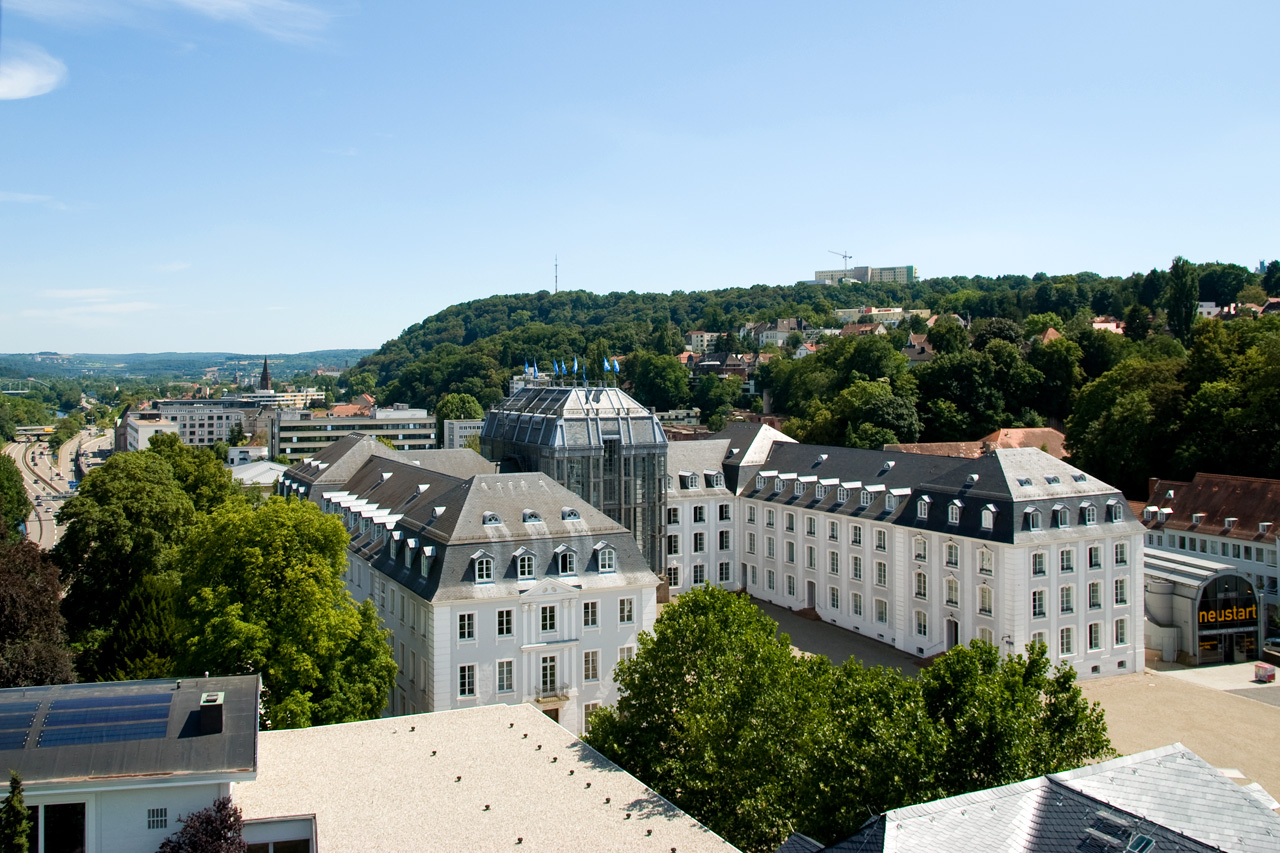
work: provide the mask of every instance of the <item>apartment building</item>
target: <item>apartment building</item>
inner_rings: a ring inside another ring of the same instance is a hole
[[[737,525],[737,498],[727,485],[721,462],[730,449],[728,439],[705,439],[672,443],[668,449],[668,473],[665,484],[666,500],[663,547],[665,575],[670,593],[676,594],[708,583],[730,589],[741,589],[740,569],[737,559],[739,533]]]
[[[227,443],[233,426],[239,423],[243,430],[246,409],[225,407],[217,402],[156,401],[154,410],[127,410],[120,423],[125,435],[125,450],[146,449],[151,435],[161,432],[175,432],[184,444],[192,446],[211,446],[219,442]]]
[[[397,454],[369,436],[349,435],[286,472],[280,491],[315,501],[325,512],[340,515],[352,536],[346,582],[356,600],[372,599],[392,634],[390,641],[400,671],[386,713],[403,714],[495,704],[532,703],[572,731],[582,731],[586,715],[597,705],[617,701],[612,667],[634,654],[639,631],[650,629],[657,616],[657,579],[628,530],[543,473],[494,474],[491,466],[471,450]]]

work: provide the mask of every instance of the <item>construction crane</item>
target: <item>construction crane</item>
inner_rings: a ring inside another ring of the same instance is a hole
[[[839,252],[832,250],[827,250],[831,253],[841,256],[844,262],[844,278],[848,279],[848,270],[847,263],[850,257],[852,257],[848,252]]]

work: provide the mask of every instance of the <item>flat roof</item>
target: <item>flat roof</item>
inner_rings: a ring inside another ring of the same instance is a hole
[[[79,782],[138,776],[157,777],[253,774],[256,760],[259,683],[258,675],[213,678],[173,679],[41,686],[0,690],[0,767],[19,771],[26,784]],[[201,734],[200,717],[201,695],[208,693],[223,693],[223,725],[220,733]]]
[[[648,788],[531,705],[495,705],[294,730],[262,732],[258,778],[235,786],[232,795],[246,820],[314,813],[318,843],[324,851],[508,849],[518,844],[521,851],[605,850],[616,851],[734,851],[731,845]]]

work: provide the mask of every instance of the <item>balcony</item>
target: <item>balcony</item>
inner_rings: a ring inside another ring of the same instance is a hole
[[[540,703],[546,703],[564,701],[569,698],[570,685],[566,683],[559,684],[542,684],[535,692],[535,700]]]

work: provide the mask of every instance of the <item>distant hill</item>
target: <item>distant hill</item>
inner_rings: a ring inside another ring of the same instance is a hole
[[[267,358],[273,375],[282,378],[324,367],[344,370],[372,352],[368,349],[336,349],[296,353],[248,354],[224,352],[181,352],[116,354],[66,353],[0,354],[0,373],[12,376],[44,376],[65,377],[89,374],[147,378],[198,378],[209,368],[247,371],[253,364],[260,370],[263,357]]]

